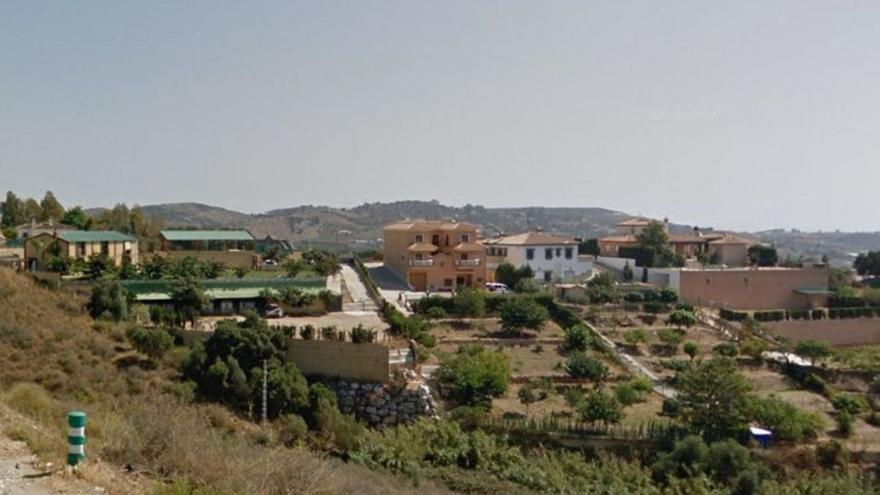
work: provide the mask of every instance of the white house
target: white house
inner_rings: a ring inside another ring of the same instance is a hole
[[[592,259],[578,256],[578,244],[575,240],[550,234],[542,231],[534,231],[526,233],[489,239],[482,241],[486,248],[487,259],[494,262],[495,267],[502,262],[506,262],[518,267],[529,266],[534,270],[536,279],[545,282],[570,282],[581,276],[588,275],[592,272]]]

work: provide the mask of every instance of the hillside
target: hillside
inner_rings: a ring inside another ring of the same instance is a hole
[[[210,228],[246,228],[259,237],[268,235],[289,240],[301,246],[324,247],[336,249],[364,249],[378,246],[382,225],[404,218],[452,218],[477,224],[485,234],[518,232],[538,228],[570,236],[588,238],[601,236],[614,231],[615,224],[628,217],[628,213],[601,208],[546,208],[542,207],[494,208],[471,205],[460,207],[446,206],[434,201],[398,201],[389,203],[368,203],[352,208],[338,208],[308,205],[268,211],[262,214],[252,215],[198,203],[178,203],[144,206],[146,213],[163,218],[168,226]],[[772,230],[754,233],[760,239],[776,245],[784,255],[811,257],[817,260],[826,254],[834,265],[850,265],[854,253],[880,248],[880,232],[858,233],[832,232],[802,232],[794,230]],[[672,231],[688,231],[692,226],[672,224]]]
[[[156,481],[184,480],[218,489],[199,493],[226,494],[394,494],[411,493],[411,486],[404,480],[336,460],[304,448],[285,448],[274,442],[267,444],[257,426],[238,417],[222,406],[194,401],[172,366],[182,356],[155,363],[132,351],[125,336],[126,323],[96,322],[83,312],[83,300],[71,292],[43,289],[28,277],[0,267],[0,417],[8,417],[7,406],[24,419],[4,422],[0,436],[0,448],[7,438],[23,441],[41,459],[63,467],[67,446],[65,419],[67,411],[79,409],[89,413],[87,460],[80,472],[85,481],[106,489],[105,493],[134,494],[192,493],[185,490],[154,492]],[[428,484],[422,491],[429,494],[449,493]]]

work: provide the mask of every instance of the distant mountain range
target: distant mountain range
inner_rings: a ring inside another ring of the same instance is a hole
[[[301,247],[324,247],[334,249],[366,249],[378,247],[382,226],[393,221],[408,218],[451,218],[477,224],[485,235],[520,232],[540,228],[551,232],[582,238],[600,237],[616,231],[614,225],[632,215],[623,212],[600,208],[546,208],[542,207],[490,208],[474,205],[459,207],[446,206],[434,201],[399,201],[388,203],[368,203],[352,208],[340,208],[307,205],[269,211],[261,214],[247,214],[218,207],[195,203],[177,203],[144,206],[145,213],[163,218],[169,227],[210,228],[246,228],[258,237],[270,236],[288,240]],[[880,249],[880,232],[862,233],[811,233],[792,230],[773,230],[750,233],[755,237],[776,245],[782,253],[819,259],[826,254],[835,265],[850,265],[854,253]],[[670,224],[671,230],[677,232],[690,230],[693,226]]]

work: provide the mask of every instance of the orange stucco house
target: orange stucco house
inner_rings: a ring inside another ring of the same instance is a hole
[[[416,290],[450,290],[461,287],[482,287],[486,280],[485,247],[477,242],[478,230],[475,225],[451,220],[405,220],[387,225],[383,228],[383,253],[386,266],[398,273]]]

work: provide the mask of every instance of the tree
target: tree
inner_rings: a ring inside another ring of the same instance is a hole
[[[524,329],[528,329],[539,330],[547,319],[549,319],[549,313],[545,307],[537,303],[533,297],[521,296],[515,296],[507,299],[501,306],[499,312],[501,317],[503,329],[507,332],[514,333],[520,332]]]
[[[106,314],[110,316],[117,321],[128,319],[129,309],[129,305],[133,298],[123,286],[117,280],[107,279],[101,279],[93,287],[89,302],[87,306],[90,314],[94,318],[99,318]]]
[[[694,342],[689,342],[684,343],[683,350],[690,358],[692,362],[699,353],[699,346]]]
[[[530,266],[516,267],[509,263],[505,262],[498,265],[495,272],[495,280],[506,285],[511,289],[515,289],[522,280],[528,280],[534,278],[534,273]]]
[[[667,319],[667,323],[679,327],[684,327],[689,328],[697,324],[697,319],[693,312],[682,309],[678,309],[673,311],[672,311]]]
[[[171,293],[171,299],[178,315],[185,321],[189,321],[193,327],[195,327],[196,319],[207,306],[209,301],[201,284],[195,279],[187,278],[174,281]]]
[[[853,264],[854,268],[859,275],[870,277],[875,277],[880,276],[880,251],[870,251],[866,253],[859,253],[856,258]]]
[[[647,342],[647,335],[643,329],[630,329],[625,332],[623,337],[625,342],[632,347],[636,347],[640,343]]]
[[[578,405],[578,411],[583,419],[590,422],[599,422],[605,424],[614,424],[619,423],[623,416],[622,408],[614,396],[600,389],[594,389],[584,397],[583,401]]]
[[[307,269],[306,264],[302,260],[296,259],[290,259],[284,263],[283,268],[287,272],[287,276],[292,278],[297,276],[297,274]]]
[[[27,198],[24,202],[24,213],[26,222],[34,222],[41,221],[45,220],[42,207],[41,207],[39,202],[32,198]]]
[[[677,351],[678,347],[684,340],[684,335],[680,330],[664,329],[657,332],[657,336],[670,353],[673,353]]]
[[[75,207],[68,209],[61,218],[61,223],[75,227],[81,230],[89,230],[92,223],[92,218],[84,212],[81,206],[75,206]]]
[[[749,337],[740,343],[739,352],[744,355],[751,357],[754,360],[759,362],[762,361],[763,353],[769,349],[769,345],[763,340],[753,337]]]
[[[480,318],[485,315],[485,293],[481,290],[469,288],[463,288],[457,292],[453,298],[453,307],[455,312],[463,317]]]
[[[812,366],[815,366],[816,361],[829,357],[832,353],[832,348],[827,342],[812,340],[805,340],[798,343],[795,348],[795,353],[806,358],[810,359]]]
[[[573,352],[569,357],[565,367],[568,374],[573,378],[588,379],[596,381],[602,381],[608,376],[608,367],[601,361],[594,357],[581,352]]]
[[[14,227],[26,222],[24,204],[22,200],[15,195],[12,191],[7,191],[6,198],[0,205],[0,224],[5,227]]]
[[[96,253],[91,255],[86,262],[85,271],[85,277],[91,280],[96,280],[108,274],[113,275],[116,271],[116,267],[114,261],[105,254]]]
[[[737,371],[735,362],[731,358],[717,357],[710,360],[698,363],[678,375],[677,379],[680,407],[680,416],[687,425],[703,436],[710,439],[725,438],[736,435],[748,425],[751,402],[750,398],[751,386],[747,378]]]
[[[40,203],[41,211],[41,221],[45,221],[49,220],[58,223],[65,214],[65,210],[64,208],[51,191],[47,191],[44,196],[44,197]]]
[[[183,368],[185,378],[192,380],[196,383],[199,394],[206,398],[227,403],[243,411],[251,411],[261,403],[262,394],[263,362],[267,364],[268,414],[271,418],[290,413],[306,413],[309,409],[309,390],[306,380],[294,364],[286,361],[286,354],[290,340],[282,329],[269,327],[264,320],[251,312],[242,323],[227,319],[219,323],[214,333],[202,343],[194,344],[189,357]]]
[[[803,410],[773,395],[764,398],[754,397],[752,406],[754,418],[759,424],[772,430],[777,438],[788,441],[802,441],[815,439],[824,427],[824,421],[818,413]]]
[[[565,341],[564,348],[568,351],[586,351],[592,342],[592,336],[588,326],[581,324],[577,324],[565,330]]]
[[[486,404],[494,397],[500,397],[506,392],[511,374],[511,366],[509,357],[502,352],[496,351],[489,351],[481,346],[464,346],[455,354],[444,359],[435,374],[442,393],[448,397],[462,404],[475,405]]]
[[[313,250],[302,253],[303,260],[307,266],[322,276],[328,276],[336,274],[341,270],[339,258],[335,254],[325,250]]]
[[[531,404],[537,402],[545,400],[548,396],[547,390],[538,386],[531,382],[529,382],[522,385],[518,391],[517,395],[521,403],[525,405],[528,415],[528,410]]]
[[[170,333],[165,330],[160,328],[148,329],[138,326],[132,326],[126,331],[126,335],[129,341],[137,351],[148,356],[151,360],[155,361],[163,357],[174,345],[174,339]]]
[[[651,265],[657,267],[667,267],[673,265],[680,265],[682,260],[678,259],[671,247],[665,225],[658,221],[652,221],[636,236],[640,246],[648,255],[648,257],[651,261]]]
[[[763,267],[770,266],[774,266],[778,263],[779,259],[777,251],[775,247],[770,245],[756,244],[757,245],[750,246],[748,250],[748,255],[752,264]]]

